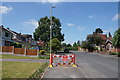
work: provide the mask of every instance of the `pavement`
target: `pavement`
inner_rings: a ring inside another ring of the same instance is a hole
[[[80,68],[74,67],[63,67],[60,66],[56,67],[52,67],[47,70],[43,78],[85,78],[84,74],[78,69]]]
[[[50,68],[46,71],[44,77],[43,75],[43,79],[46,78],[60,78],[64,79],[69,78],[79,78],[77,79],[82,78],[118,78],[118,59],[113,59],[116,57],[114,56],[113,56],[114,58],[113,58],[109,56],[109,57],[105,55],[96,55],[86,52],[73,51],[73,53],[58,53],[61,54],[65,54],[63,55],[70,54],[75,54],[76,56],[76,62],[78,66],[79,67],[54,67]]]
[[[41,62],[42,63],[49,62],[49,59],[0,59],[0,61],[10,61],[23,62]]]

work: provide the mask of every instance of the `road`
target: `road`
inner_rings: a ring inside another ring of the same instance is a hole
[[[102,56],[93,54],[82,52],[74,52],[74,54],[75,54],[77,58],[76,59],[78,60],[76,60],[79,67],[84,74],[87,78],[118,78],[118,59],[114,59],[110,57],[108,57],[104,56],[106,57]]]
[[[67,68],[62,67],[64,68],[60,67],[59,69],[59,67],[55,67],[49,68],[43,78],[75,78],[73,77],[78,78],[118,78],[118,60],[117,58],[113,58],[109,56],[103,55],[98,55],[85,52],[80,52],[76,51],[75,53],[75,51],[72,53],[67,53],[70,54],[74,54],[76,55],[76,59],[77,65],[80,67],[76,68],[71,68],[67,67]],[[60,53],[63,54],[68,54],[66,53]],[[74,77],[73,75],[74,73]]]

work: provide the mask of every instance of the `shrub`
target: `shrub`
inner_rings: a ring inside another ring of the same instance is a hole
[[[100,47],[100,51],[103,51],[103,49],[104,48]]]
[[[98,50],[98,47],[95,47],[94,50]]]
[[[110,52],[110,55],[118,55],[118,53],[116,52]]]
[[[40,54],[43,55],[45,54],[45,50],[40,50]]]

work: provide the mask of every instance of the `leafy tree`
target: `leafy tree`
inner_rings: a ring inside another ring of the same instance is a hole
[[[99,34],[103,33],[102,29],[98,28],[95,30],[95,33]]]
[[[66,43],[62,43],[61,46],[62,47],[67,47],[67,44]]]
[[[88,35],[86,40],[92,44],[99,46],[99,45],[103,44],[103,40],[99,35],[95,34],[90,34],[92,35]]]
[[[52,51],[55,52],[57,52],[57,50],[60,50],[61,45],[60,41],[56,38],[55,38],[53,39],[52,40],[52,44],[51,48],[52,46]],[[48,42],[48,46],[50,46],[50,42]]]
[[[78,39],[77,44],[79,47],[80,45],[80,41]]]
[[[73,47],[77,47],[78,46],[76,42],[74,42]]]
[[[72,45],[70,44],[68,44],[67,47],[72,47]]]
[[[47,16],[45,17],[44,17],[39,20],[38,21],[38,26],[39,24],[38,28],[36,28],[34,33],[33,33],[35,41],[36,40],[41,40],[45,42],[48,42],[50,39],[50,20]],[[64,34],[61,33],[61,24],[58,18],[56,18],[52,16],[52,39],[55,38],[57,38],[60,42],[64,41]]]
[[[90,42],[86,41],[82,41],[82,43],[81,47],[85,49],[88,49],[89,52],[92,52],[94,49],[93,43],[92,45]]]
[[[120,48],[120,28],[117,28],[119,29],[115,32],[112,40],[113,44],[116,48]]]

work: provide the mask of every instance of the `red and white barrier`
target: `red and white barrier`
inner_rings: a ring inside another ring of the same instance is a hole
[[[76,67],[76,60],[75,62],[76,57],[75,54],[67,55],[60,55],[50,54],[50,67],[54,66],[65,65],[74,65],[72,66]]]

